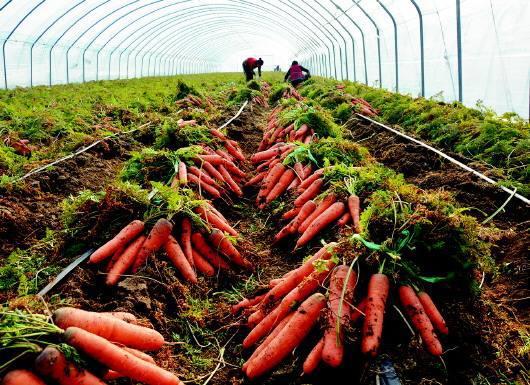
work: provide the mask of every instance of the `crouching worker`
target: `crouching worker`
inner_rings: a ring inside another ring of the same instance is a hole
[[[252,58],[248,58],[242,63],[244,74],[245,72],[246,80],[247,81],[253,80],[255,73],[254,74],[254,69],[258,68],[258,74],[260,78],[261,76],[261,68],[264,63],[264,62],[261,58],[257,59],[250,57]]]
[[[284,77],[284,81],[289,80],[294,87],[301,83],[310,78],[310,74],[309,70],[300,65],[299,65],[297,61],[293,61],[291,66]]]

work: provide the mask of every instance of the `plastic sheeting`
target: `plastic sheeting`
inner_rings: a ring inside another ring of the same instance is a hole
[[[466,105],[474,105],[479,101],[499,112],[513,111],[529,117],[530,2],[525,0],[204,0],[0,0],[0,35],[1,49],[0,84],[7,88],[147,76],[220,71],[241,71],[241,61],[248,56],[263,57],[267,71],[278,65],[284,70],[295,57],[315,73],[340,79],[347,79],[412,95],[422,95],[446,101],[462,100]]]

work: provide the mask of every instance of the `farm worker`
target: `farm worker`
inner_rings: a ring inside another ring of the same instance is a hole
[[[253,79],[255,74],[254,69],[258,68],[258,74],[260,78],[261,76],[261,68],[264,63],[264,62],[261,58],[257,59],[251,57],[246,59],[243,63],[243,70],[245,74],[247,82]]]
[[[310,73],[308,69],[307,69],[302,66],[295,60],[292,63],[284,78],[284,82],[285,81],[289,80],[293,86],[295,86],[301,83],[306,80],[310,77]],[[307,73],[304,75],[303,71]]]

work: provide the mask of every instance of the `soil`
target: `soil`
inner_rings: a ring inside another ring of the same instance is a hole
[[[368,361],[359,354],[359,326],[347,332],[345,365],[339,369],[319,368],[313,376],[300,377],[303,360],[322,334],[315,329],[304,342],[275,372],[253,383],[245,379],[239,367],[251,352],[241,351],[241,343],[248,332],[242,316],[235,317],[229,312],[233,299],[226,294],[246,290],[240,285],[246,281],[255,283],[248,293],[252,295],[264,292],[270,279],[277,278],[297,265],[303,257],[317,249],[292,252],[292,244],[272,245],[273,236],[278,230],[278,214],[273,210],[257,211],[253,201],[254,192],[251,188],[243,199],[221,201],[216,206],[242,235],[239,250],[257,266],[250,281],[248,272],[238,271],[202,280],[194,287],[183,285],[163,258],[154,258],[140,274],[123,279],[114,290],[103,285],[104,274],[92,265],[78,268],[53,291],[62,298],[68,298],[73,305],[96,311],[130,311],[139,317],[142,323],[154,326],[170,342],[154,359],[163,367],[172,369],[184,380],[202,383],[212,376],[208,384],[265,384],[270,385],[351,383],[366,385],[374,383],[383,359],[392,361],[403,384],[452,384],[456,385],[505,383],[480,381],[479,374],[489,379],[522,378],[523,363],[513,358],[520,346],[518,332],[528,325],[528,278],[529,270],[528,253],[530,233],[524,226],[525,216],[508,213],[494,219],[505,231],[495,247],[496,261],[503,266],[503,274],[485,278],[483,295],[470,297],[468,293],[455,293],[442,290],[432,294],[450,326],[451,335],[443,341],[447,351],[442,361],[427,355],[417,337],[412,337],[398,312],[394,310],[392,297],[387,309],[381,357],[374,361]],[[0,214],[7,218],[7,225],[0,225],[1,257],[17,246],[31,245],[41,235],[44,228],[60,228],[60,209],[58,205],[63,198],[84,188],[101,189],[114,177],[124,158],[119,152],[105,157],[99,150],[83,156],[84,160],[72,160],[32,180],[30,189],[0,197]],[[506,200],[504,195],[444,163],[419,149],[383,135],[378,140],[373,128],[360,125],[352,132],[356,139],[367,138],[361,143],[369,148],[377,159],[403,173],[422,188],[446,188],[452,190],[460,202],[490,213]],[[246,110],[228,128],[229,137],[239,142],[247,157],[256,151],[268,111],[255,108]],[[10,218],[6,213],[26,213],[23,223]]]

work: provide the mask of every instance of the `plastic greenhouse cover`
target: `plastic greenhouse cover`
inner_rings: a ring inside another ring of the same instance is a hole
[[[356,81],[391,90],[449,101],[462,99],[465,104],[474,105],[480,100],[498,112],[513,111],[528,117],[530,80],[530,2],[522,0],[262,0],[258,2],[251,0],[0,0],[0,39],[2,43],[0,73],[0,83],[5,87],[54,84],[166,74],[219,71],[239,71],[243,59],[250,56],[263,57],[266,71],[278,65],[283,69],[295,58],[317,74]],[[460,7],[461,43],[461,89],[459,85],[457,10],[458,3]]]

